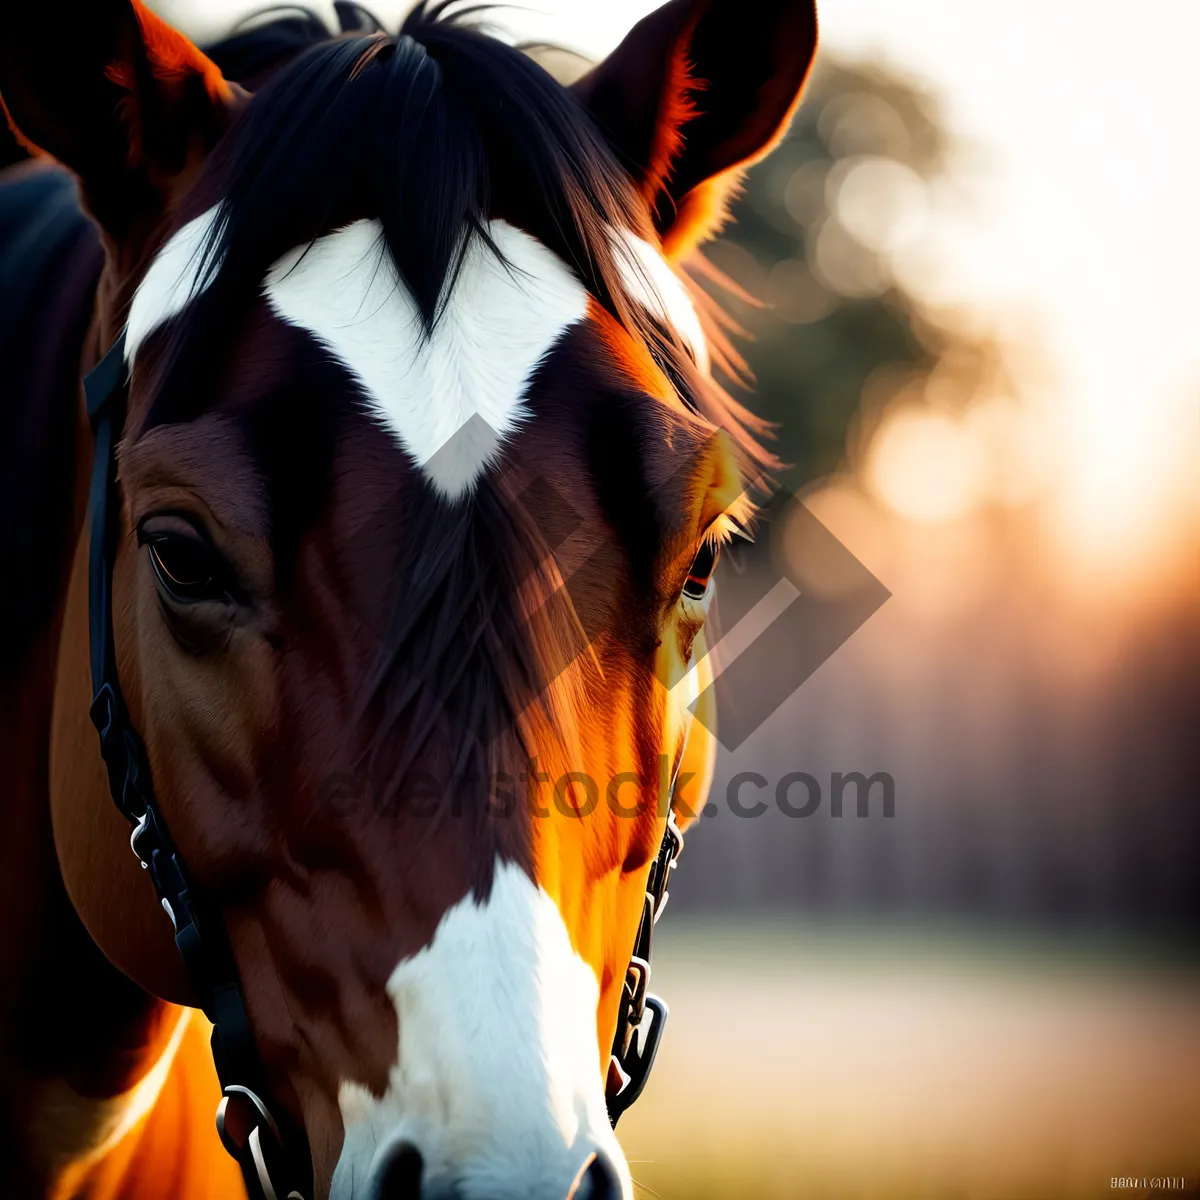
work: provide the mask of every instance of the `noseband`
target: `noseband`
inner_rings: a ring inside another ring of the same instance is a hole
[[[89,500],[89,618],[92,701],[89,714],[97,730],[113,801],[133,827],[130,846],[150,878],[174,929],[176,944],[204,1013],[212,1025],[211,1050],[223,1093],[215,1121],[223,1145],[240,1167],[251,1200],[303,1200],[313,1192],[311,1164],[304,1132],[284,1113],[272,1110],[223,922],[192,889],[184,863],[171,838],[155,798],[145,745],[132,723],[122,695],[116,666],[112,622],[112,575],[120,524],[114,473],[115,444],[124,421],[128,395],[124,331],[84,381],[87,410],[95,441]],[[665,1002],[648,992],[653,927],[666,905],[668,879],[684,843],[671,804],[662,843],[649,875],[642,917],[622,991],[606,1089],[607,1109],[612,1126],[641,1095],[657,1053],[668,1011]],[[670,788],[673,802],[679,766]]]

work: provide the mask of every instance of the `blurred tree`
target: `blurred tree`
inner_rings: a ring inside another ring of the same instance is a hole
[[[705,251],[709,262],[762,305],[751,305],[697,276],[748,336],[735,339],[756,380],[745,400],[754,411],[779,425],[776,453],[790,467],[782,481],[793,489],[837,469],[846,455],[848,430],[862,407],[867,421],[905,386],[951,367],[958,403],[964,403],[1003,368],[997,350],[941,323],[893,277],[886,246],[894,227],[924,206],[928,186],[947,175],[949,148],[936,105],[928,94],[875,66],[853,66],[821,59],[788,135],[770,157],[750,170],[724,235]]]

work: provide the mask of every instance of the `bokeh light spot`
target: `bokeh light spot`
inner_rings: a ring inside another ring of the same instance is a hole
[[[903,158],[910,150],[911,138],[903,118],[883,97],[866,92],[854,92],[835,97],[824,108],[817,122],[818,133],[832,154],[838,158],[858,154],[877,154]]]
[[[913,169],[896,160],[879,157],[861,157],[840,162],[830,173],[827,182],[827,193],[831,193],[831,206],[841,224],[860,242],[879,253],[885,253],[898,243],[909,240],[920,232],[926,215],[926,185]]]
[[[780,319],[790,324],[809,324],[825,318],[837,307],[838,298],[819,282],[805,263],[795,259],[785,259],[774,265],[768,274],[765,298]]]
[[[819,159],[805,162],[791,173],[784,187],[783,202],[788,213],[799,226],[806,227],[820,219],[826,211],[826,178],[831,165],[830,160]]]
[[[890,287],[890,279],[879,257],[855,238],[837,221],[830,217],[810,232],[810,247],[809,258],[816,276],[827,286],[843,296],[862,299],[872,298],[882,295]]]
[[[979,445],[962,423],[942,413],[905,407],[886,415],[868,454],[867,475],[871,487],[881,500],[902,516],[916,521],[933,523],[946,522],[964,516],[977,505],[986,465]]]

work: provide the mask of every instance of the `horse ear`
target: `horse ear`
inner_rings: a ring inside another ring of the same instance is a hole
[[[65,164],[79,177],[86,200],[94,216],[111,235],[119,237],[150,208],[160,205],[174,182],[199,163],[225,127],[235,94],[216,67],[192,44],[136,0],[66,0],[54,5],[48,17],[45,5],[23,2],[12,5],[0,34],[0,100],[19,139],[34,151],[42,150]]]
[[[637,24],[615,51],[574,85],[573,90],[588,108],[647,198],[667,254],[677,259],[716,230],[725,217],[725,201],[738,180],[740,169],[765,154],[784,133],[797,103],[816,49],[817,25],[814,0],[672,0]]]

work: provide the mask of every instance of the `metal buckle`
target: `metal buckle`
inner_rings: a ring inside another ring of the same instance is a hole
[[[642,916],[619,1002],[617,1030],[606,1083],[606,1101],[611,1124],[615,1127],[619,1118],[640,1096],[656,1058],[668,1012],[665,1002],[648,992],[653,929],[668,901],[667,883],[683,847],[683,839],[672,810],[668,815],[659,851],[649,873]]]
[[[143,869],[148,869],[150,864],[150,851],[143,853],[139,846],[139,842],[148,832],[151,819],[150,809],[146,808],[142,813],[130,834],[130,848]]]
[[[633,1036],[644,1018],[650,970],[650,966],[647,961],[636,956],[631,959],[622,990],[622,1001],[619,1014],[620,1026],[620,1057],[621,1061],[629,1054]]]
[[[612,1066],[623,1083],[606,1097],[611,1124],[615,1127],[621,1115],[638,1100],[644,1089],[657,1055],[669,1010],[665,1002],[654,994],[646,994],[645,1007],[651,1020],[648,1028],[645,1017],[632,1031],[637,1038],[636,1054],[614,1055],[610,1067],[610,1080],[613,1073]]]
[[[267,1159],[268,1149],[272,1154],[282,1150],[282,1140],[277,1126],[265,1104],[255,1092],[241,1085],[229,1085],[224,1090],[224,1094],[216,1112],[216,1128],[223,1147],[245,1170],[247,1157],[257,1179],[265,1200],[280,1200],[271,1177]],[[299,1192],[293,1190],[288,1192],[286,1200],[305,1200]],[[263,1129],[268,1133],[270,1140],[266,1149],[263,1143]]]

